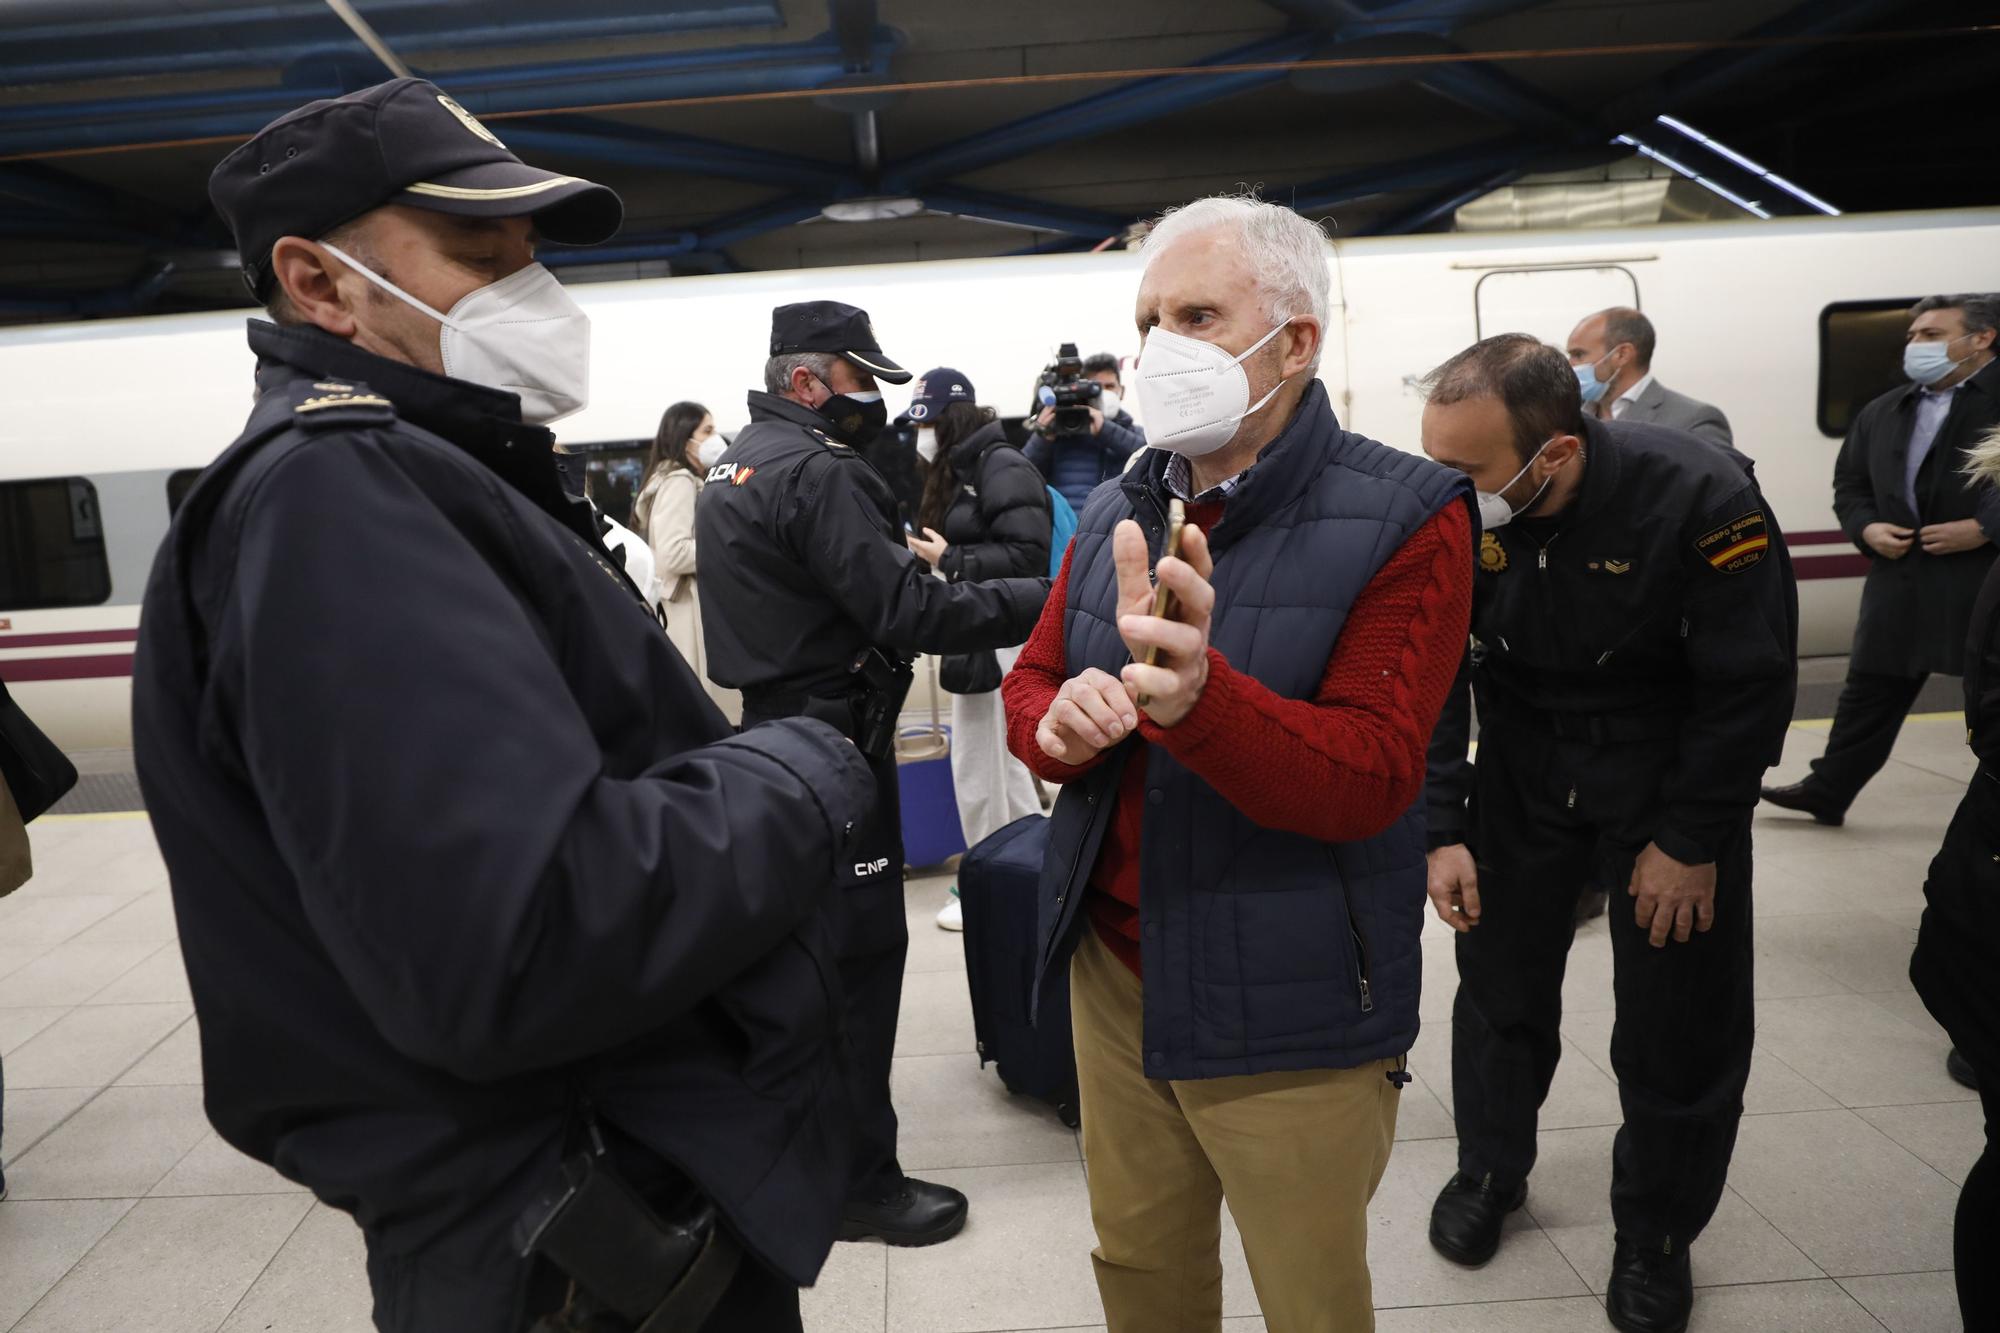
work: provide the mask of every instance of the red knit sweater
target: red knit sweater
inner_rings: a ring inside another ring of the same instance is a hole
[[[1429,738],[1461,661],[1469,628],[1473,570],[1471,522],[1464,506],[1454,502],[1415,532],[1365,587],[1350,609],[1314,699],[1288,700],[1235,669],[1211,647],[1209,679],[1195,708],[1173,728],[1160,728],[1142,713],[1113,816],[1089,883],[1088,910],[1102,939],[1136,972],[1140,971],[1138,916],[1147,744],[1164,744],[1172,756],[1258,824],[1332,842],[1366,838],[1384,830],[1422,795]],[[1030,769],[1051,782],[1071,782],[1104,760],[1104,753],[1077,767],[1060,763],[1040,751],[1035,731],[1067,676],[1062,630],[1069,572],[1067,557],[1033,635],[1003,683],[1010,748]],[[1188,520],[1209,531],[1222,514],[1222,504],[1189,505]]]

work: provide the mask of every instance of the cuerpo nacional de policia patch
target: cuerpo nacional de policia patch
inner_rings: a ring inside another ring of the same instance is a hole
[[[1766,556],[1770,542],[1768,525],[1762,510],[1753,510],[1699,537],[1694,544],[1698,553],[1719,572],[1727,574],[1742,572],[1754,567]]]
[[[1508,556],[1492,531],[1482,533],[1479,554],[1479,565],[1482,571],[1490,573],[1500,573],[1508,567]]]

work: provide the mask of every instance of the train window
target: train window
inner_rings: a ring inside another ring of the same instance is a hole
[[[1859,409],[1874,398],[1907,382],[1901,371],[1902,350],[1910,319],[1909,311],[1918,298],[1840,302],[1825,306],[1820,317],[1820,353],[1817,404],[1818,429],[1830,437],[1844,437]]]
[[[200,469],[181,469],[170,474],[166,482],[166,492],[169,515],[176,513],[200,473]]]
[[[0,611],[100,605],[110,598],[111,582],[96,488],[87,478],[65,477],[0,483]]]

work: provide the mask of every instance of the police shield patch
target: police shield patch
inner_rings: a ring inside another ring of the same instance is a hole
[[[1761,562],[1769,548],[1770,540],[1768,525],[1762,510],[1753,510],[1699,537],[1694,543],[1697,551],[1718,572],[1732,574],[1749,569]]]
[[[1479,565],[1482,571],[1496,574],[1505,570],[1508,565],[1508,558],[1504,549],[1490,530],[1482,534],[1479,552]]]

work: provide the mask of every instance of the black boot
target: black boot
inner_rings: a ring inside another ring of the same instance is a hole
[[[1495,1187],[1490,1176],[1478,1180],[1461,1172],[1454,1175],[1434,1202],[1428,1238],[1435,1249],[1453,1262],[1473,1268],[1488,1262],[1497,1251],[1506,1214],[1522,1207],[1526,1196],[1526,1182],[1509,1187]]]
[[[1611,1323],[1625,1333],[1682,1333],[1687,1327],[1693,1303],[1691,1268],[1687,1249],[1645,1248],[1618,1236],[1607,1295],[1607,1313]]]
[[[1947,1054],[1945,1065],[1948,1076],[1962,1086],[1977,1091],[1978,1087],[1978,1077],[1974,1068],[1957,1047],[1953,1046]]]
[[[1761,788],[1761,799],[1781,808],[1809,814],[1819,824],[1831,826],[1843,825],[1845,805],[1837,803],[1830,795],[1806,782],[1786,786]]]
[[[839,1240],[880,1239],[892,1246],[919,1247],[940,1243],[956,1235],[966,1223],[969,1205],[965,1196],[953,1188],[906,1177],[886,1197],[848,1202]]]

